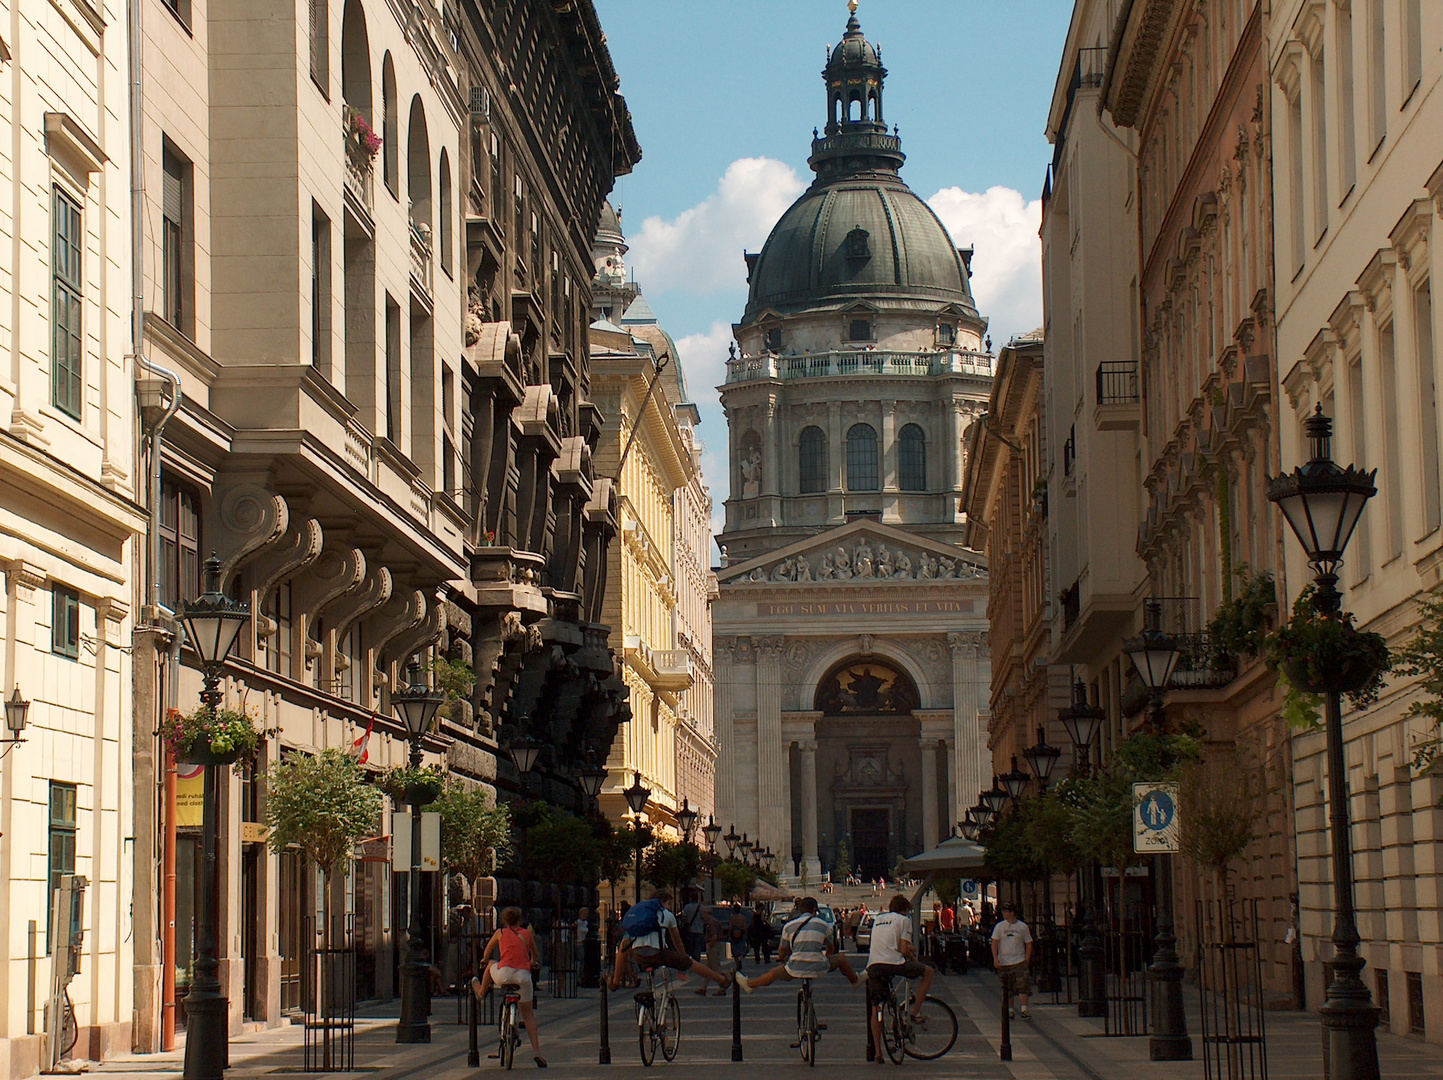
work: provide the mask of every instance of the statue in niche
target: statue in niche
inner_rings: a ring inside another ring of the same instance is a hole
[[[795,580],[795,561],[791,558],[787,558],[781,562],[774,568],[770,580],[778,582]]]
[[[874,555],[873,550],[867,540],[863,538],[854,550],[853,563],[855,576],[859,578],[869,578],[873,577],[874,561]]]
[[[896,555],[895,577],[899,578],[910,579],[913,577],[913,567],[909,556],[904,552],[899,550]]]
[[[748,499],[758,497],[762,475],[762,457],[758,448],[753,447],[749,455],[742,458],[740,465],[743,481],[743,497]]]
[[[939,579],[954,579],[957,575],[957,563],[955,559],[946,556],[942,556],[939,561],[940,568],[938,574]]]
[[[831,553],[825,553],[822,557],[817,576],[817,580],[830,580],[834,579],[835,574],[832,557]]]
[[[484,322],[485,304],[480,290],[474,285],[468,289],[467,309],[463,324],[464,342],[467,347],[475,346],[480,338]]]
[[[812,579],[812,573],[810,563],[804,555],[800,555],[796,557],[796,569],[795,580],[799,582],[810,582]]]
[[[893,555],[883,542],[879,541],[876,554],[875,571],[877,577],[883,579],[890,579],[894,574]]]
[[[919,557],[920,561],[917,576],[918,580],[929,580],[936,578],[937,565],[937,561],[923,552]]]
[[[834,553],[833,560],[834,572],[837,579],[844,580],[850,580],[853,576],[850,559],[844,547],[838,546]]]

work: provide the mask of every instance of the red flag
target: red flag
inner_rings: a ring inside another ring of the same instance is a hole
[[[375,722],[375,716],[373,713],[367,728],[362,736],[355,740],[351,749],[352,753],[357,755],[357,764],[367,764],[369,753],[368,744]]]

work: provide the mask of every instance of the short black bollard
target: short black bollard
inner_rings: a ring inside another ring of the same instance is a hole
[[[873,1037],[872,1020],[874,1005],[872,998],[870,986],[864,993],[866,1000],[865,1004],[866,1060],[871,1063],[876,1060],[878,1051]]]
[[[606,1065],[611,1064],[611,1051],[609,1043],[609,1021],[608,982],[605,972],[602,972],[598,980],[599,992],[599,1021],[600,1025],[599,1064]]]
[[[731,1058],[733,1062],[743,1062],[743,1048],[741,1040],[741,991],[740,986],[733,977],[732,986],[732,1035]]]
[[[480,1067],[478,1017],[479,1004],[468,979],[463,992],[466,996],[468,1019],[468,1050],[467,1061],[468,1067],[475,1068]]]
[[[1010,1020],[1011,996],[1009,992],[1004,991],[1002,996],[1001,1017],[1000,1061],[1013,1061],[1012,1046],[1010,1040]]]

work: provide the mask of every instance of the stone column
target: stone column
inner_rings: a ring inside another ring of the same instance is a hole
[[[937,846],[939,839],[937,776],[937,742],[924,734],[921,744],[922,798],[922,850],[927,851]]]
[[[781,719],[781,666],[784,636],[754,638],[757,649],[757,703],[758,839],[786,859],[790,857],[790,816],[791,806],[789,794],[790,762],[789,746],[783,740]]]
[[[818,817],[816,764],[817,742],[815,738],[804,738],[799,740],[802,816],[801,826],[802,836],[802,873],[808,884],[814,884],[821,879],[821,868],[818,853]]]
[[[735,822],[735,748],[733,736],[733,716],[732,691],[734,639],[723,638],[715,640],[713,650],[714,688],[714,730],[719,748],[715,777],[715,819],[726,827],[726,823]]]
[[[983,630],[948,633],[948,641],[952,655],[954,722],[954,737],[956,741],[956,773],[953,784],[959,806],[971,806],[982,789],[989,786],[992,771],[989,751],[983,738],[979,723],[979,713],[984,707],[988,681],[987,631]]]
[[[764,413],[765,447],[763,457],[763,470],[761,494],[765,496],[775,496],[781,492],[782,474],[781,465],[784,441],[778,420],[778,403],[775,397],[770,397],[763,407]]]
[[[961,819],[962,815],[959,811],[958,795],[956,782],[955,749],[956,740],[952,736],[942,740],[943,750],[942,760],[945,773],[943,787],[946,797],[946,818],[943,823],[943,830],[950,835],[957,822]]]

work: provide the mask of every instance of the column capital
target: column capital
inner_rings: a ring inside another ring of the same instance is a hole
[[[796,740],[796,745],[800,752],[805,753],[815,753],[818,748],[818,741],[814,738],[804,738]]]
[[[974,631],[950,632],[947,636],[948,644],[954,657],[976,658],[989,647],[989,633],[984,630]]]
[[[764,661],[779,662],[781,658],[786,639],[783,635],[766,636],[753,639],[753,644],[759,652],[760,659]]]

